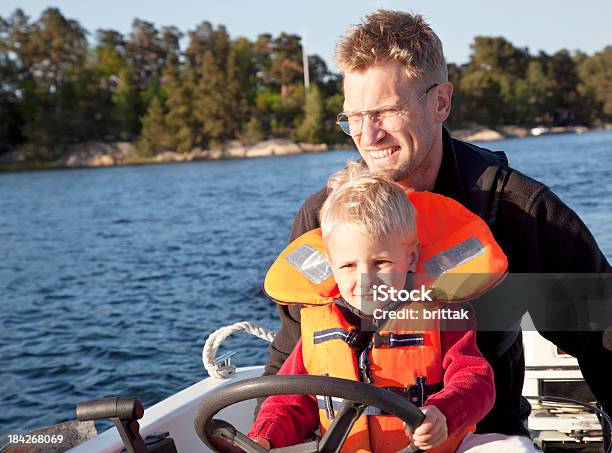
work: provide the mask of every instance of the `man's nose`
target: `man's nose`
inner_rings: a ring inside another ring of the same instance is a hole
[[[362,124],[360,140],[360,144],[364,146],[369,146],[375,144],[385,136],[385,131],[377,125],[378,121],[374,118],[374,119],[369,115],[364,115],[362,120]]]

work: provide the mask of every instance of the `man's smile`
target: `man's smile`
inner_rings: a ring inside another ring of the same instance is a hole
[[[367,150],[368,154],[374,159],[382,159],[390,156],[390,155],[395,153],[401,149],[401,146],[397,145],[395,146],[391,146],[382,148],[370,149]]]

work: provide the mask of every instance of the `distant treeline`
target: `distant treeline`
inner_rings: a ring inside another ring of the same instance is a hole
[[[175,27],[156,28],[152,23],[136,19],[127,37],[114,30],[97,30],[93,47],[87,40],[88,32],[76,21],[65,18],[57,8],[47,8],[38,20],[32,21],[19,8],[7,19],[0,17],[0,150],[25,142],[31,159],[48,160],[58,158],[66,144],[95,140],[111,141],[124,140],[136,141],[143,154],[153,154],[161,150],[189,151],[196,147],[214,148],[229,140],[237,139],[252,143],[271,137],[288,137],[298,141],[335,143],[347,140],[335,125],[335,116],[342,108],[341,80],[317,54],[308,56],[311,86],[308,93],[304,91],[300,36],[293,34],[262,34],[253,42],[243,37],[232,39],[223,25],[214,26],[205,21],[187,33],[188,42],[183,50],[179,43],[184,34]],[[547,125],[590,124],[612,120],[612,46],[592,56],[562,50],[552,55],[541,53],[533,57],[526,49],[516,48],[503,38],[476,37],[469,63],[461,66],[449,64],[449,76],[456,88],[450,125],[455,128],[479,125]]]

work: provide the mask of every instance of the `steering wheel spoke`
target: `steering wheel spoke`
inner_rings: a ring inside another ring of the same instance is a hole
[[[216,447],[223,450],[243,451],[249,453],[267,453],[268,451],[239,431],[230,423],[224,420],[218,419],[213,419],[210,426],[211,434],[215,441],[218,439],[222,440],[221,445],[216,444]],[[223,442],[229,443],[232,446],[226,446]],[[235,449],[231,447],[238,447],[238,450]]]
[[[345,400],[329,428],[323,436],[319,444],[319,451],[322,453],[335,453],[339,452],[354,424],[365,409],[366,405],[361,403],[349,400]]]

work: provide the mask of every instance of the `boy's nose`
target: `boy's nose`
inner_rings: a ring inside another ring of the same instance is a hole
[[[360,278],[358,284],[363,290],[365,292],[371,291],[373,284],[377,284],[380,280],[379,276],[377,274],[372,266],[364,266],[360,273]]]

